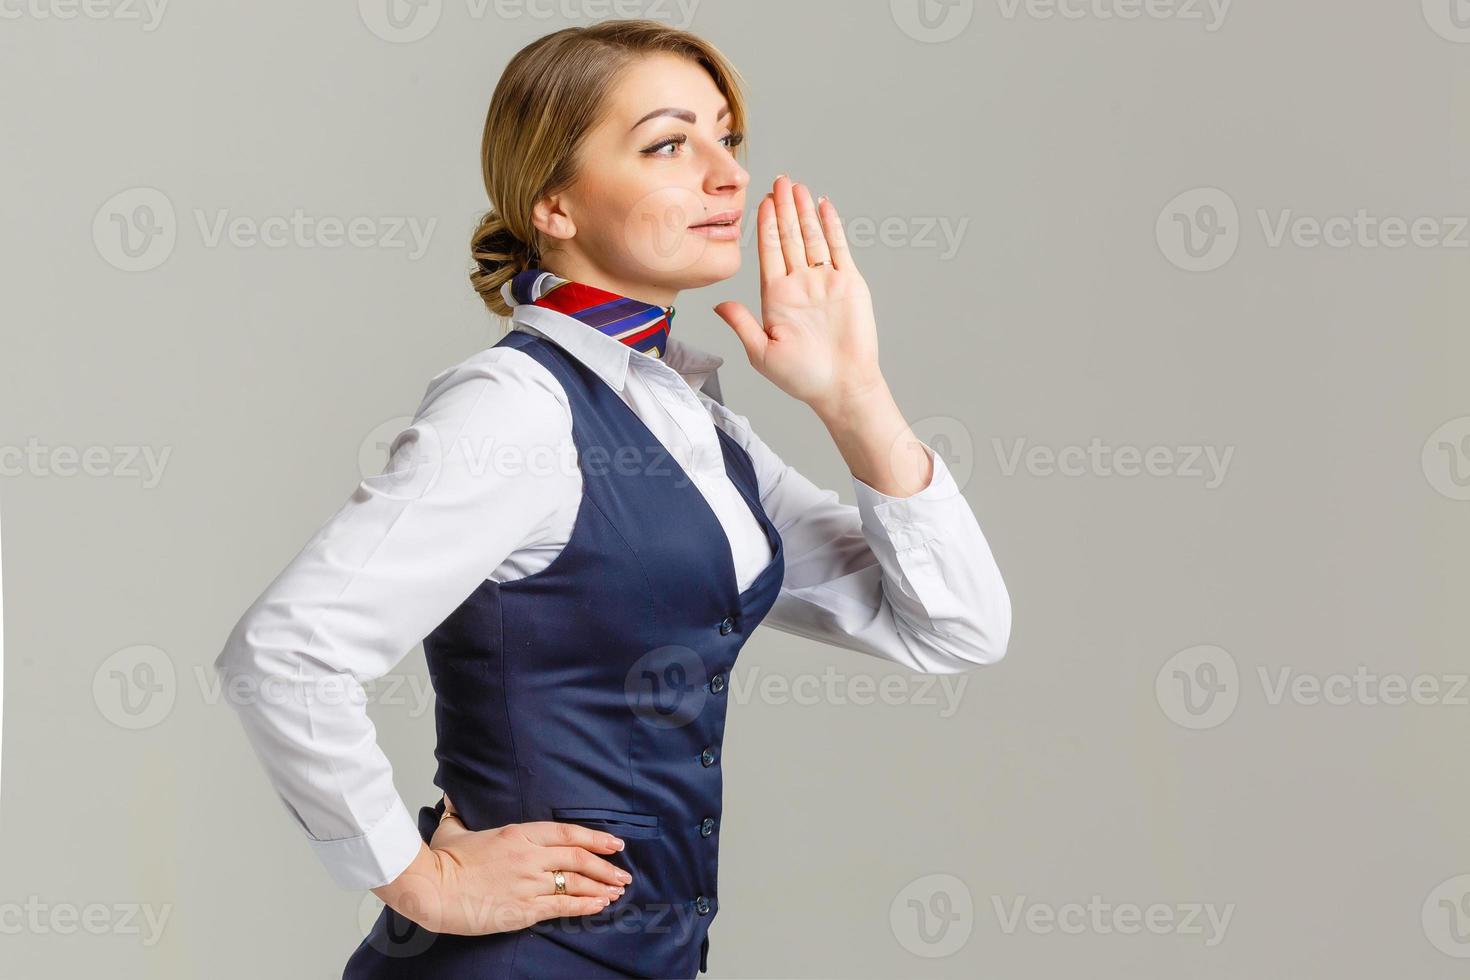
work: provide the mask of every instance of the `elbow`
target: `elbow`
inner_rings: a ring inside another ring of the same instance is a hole
[[[982,638],[965,646],[954,648],[953,668],[937,672],[950,673],[966,672],[997,664],[1004,659],[1008,650],[1009,638],[1009,623],[995,625],[986,631]]]
[[[945,633],[943,646],[935,652],[943,654],[929,662],[924,672],[935,674],[957,674],[995,665],[1005,658],[1009,645],[1012,619],[1011,606],[1008,594],[1002,591],[996,601],[981,614],[952,625]]]
[[[215,658],[212,665],[216,675],[222,679],[227,678],[230,672],[238,666],[242,644],[242,628],[238,623],[232,630],[219,653]]]
[[[228,703],[235,704],[235,699],[232,695],[232,689],[237,682],[236,678],[247,672],[249,664],[249,651],[244,642],[242,627],[238,624],[231,632],[218,655],[214,659],[212,665],[215,677],[224,700]]]
[[[248,611],[233,627],[212,665],[217,680],[225,701],[238,708],[247,706],[253,699],[245,692],[258,691],[270,675],[280,673],[279,667],[271,665],[275,652],[260,642],[257,629]]]
[[[237,673],[250,667],[254,659],[253,653],[258,644],[252,642],[258,632],[257,624],[257,603],[248,608],[233,625],[220,651],[213,661],[213,667],[217,674],[222,677]]]
[[[985,666],[997,663],[1005,657],[1009,646],[1012,621],[1012,610],[1008,592],[1002,589],[999,600],[989,619],[989,624],[986,630],[987,642],[983,647],[984,658],[977,660],[976,666]]]
[[[212,665],[216,678],[222,682],[228,682],[233,671],[237,668],[239,659],[241,627],[238,623],[231,631],[218,655],[214,659]]]

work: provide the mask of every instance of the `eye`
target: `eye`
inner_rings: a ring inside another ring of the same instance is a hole
[[[672,158],[678,154],[672,152],[666,153],[663,150],[681,147],[687,142],[687,136],[680,134],[660,141],[641,151],[642,155],[653,156],[661,156]],[[721,141],[731,150],[740,145],[744,140],[744,134],[732,132],[723,137]]]
[[[662,149],[681,146],[687,141],[687,137],[679,135],[661,141],[641,151],[644,155],[653,156],[659,156],[672,157],[676,154],[670,153],[661,153]]]

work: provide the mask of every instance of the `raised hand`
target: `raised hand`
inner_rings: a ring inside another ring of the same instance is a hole
[[[773,191],[763,197],[757,210],[761,300],[760,320],[739,302],[725,301],[713,308],[739,336],[753,367],[787,393],[824,415],[869,393],[885,390],[878,362],[877,328],[870,293],[850,254],[836,207],[828,198],[815,203],[808,188],[782,174],[775,181]]]

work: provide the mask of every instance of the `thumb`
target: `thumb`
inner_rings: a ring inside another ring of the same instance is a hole
[[[714,306],[714,312],[727,322],[737,335],[745,349],[752,364],[759,364],[763,359],[768,338],[762,325],[743,304],[733,301],[727,301]]]
[[[456,811],[452,809],[446,809],[437,825],[429,843],[431,848],[435,849],[452,844],[458,840],[474,833],[466,827]]]

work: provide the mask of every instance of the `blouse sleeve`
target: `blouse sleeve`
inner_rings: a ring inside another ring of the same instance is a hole
[[[384,471],[365,479],[242,615],[214,663],[216,672],[277,795],[338,885],[361,890],[390,883],[413,861],[422,844],[416,821],[394,786],[391,764],[376,741],[362,684],[387,674],[517,547],[536,538],[571,500],[568,474],[538,458],[570,444],[571,416],[563,390],[549,371],[519,350],[496,346],[435,377],[413,421],[393,439]]]
[[[783,538],[785,576],[780,594],[763,622],[777,629],[879,657],[923,673],[955,673],[997,663],[1007,651],[1012,611],[1007,589],[974,513],[939,453],[924,444],[934,466],[930,484],[906,498],[884,494],[853,476],[857,506],[841,503],[835,490],[821,488],[778,456],[751,428],[747,419],[720,405],[713,408],[729,433],[745,447],[754,464],[762,503]]]

